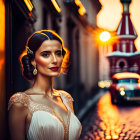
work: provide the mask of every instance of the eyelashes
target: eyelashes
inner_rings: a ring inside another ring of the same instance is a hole
[[[41,56],[46,57],[47,57],[51,54],[47,52],[43,52],[42,54],[41,52]]]
[[[43,51],[45,52],[41,52],[41,56],[45,57],[49,57],[51,54],[51,52],[49,51]],[[55,55],[60,56],[62,56],[62,52],[63,51],[59,50],[55,52]]]
[[[56,51],[56,55],[61,56],[62,55],[62,51]]]

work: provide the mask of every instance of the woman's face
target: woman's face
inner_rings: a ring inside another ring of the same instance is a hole
[[[62,50],[62,46],[60,42],[56,40],[45,40],[41,45],[39,49],[37,50],[35,54],[35,58],[33,62],[32,60],[32,64],[36,65],[38,71],[38,75],[39,74],[46,76],[55,77],[59,76],[61,68],[62,60],[63,62]]]

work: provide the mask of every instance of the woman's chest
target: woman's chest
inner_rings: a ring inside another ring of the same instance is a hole
[[[62,122],[57,118],[49,113],[44,111],[37,111],[33,113],[32,117],[27,133],[26,133],[29,139],[30,140],[34,139],[35,140],[37,139],[35,138],[39,138],[51,140],[56,140],[54,139],[60,140],[67,139],[72,140],[76,140],[81,132],[81,125],[80,123],[73,113],[70,114],[70,122],[68,132],[67,129],[65,131],[65,127],[64,127]]]
[[[34,114],[36,114],[36,112],[40,112],[40,111],[45,112],[46,112],[46,113],[49,117],[52,116],[50,117],[55,118],[55,121],[58,121],[58,125],[60,122],[65,128],[68,123],[70,115],[70,113],[67,108],[63,103],[59,103],[59,105],[57,104],[51,104],[49,103],[48,105],[44,104],[42,104],[34,102],[30,102],[29,107],[28,105],[29,110],[26,120],[26,134],[28,130],[32,121]],[[42,121],[47,122],[48,120],[47,116],[46,118],[45,116]],[[37,121],[40,121],[42,119],[41,114],[41,112],[40,114],[40,118],[37,119]]]
[[[41,111],[37,111],[32,114],[32,115],[28,129],[26,132],[26,134],[29,140],[35,140],[39,139],[46,140],[44,139],[55,140],[55,139],[62,140],[64,137],[64,133],[65,131],[63,125],[54,115],[49,113],[50,112]]]

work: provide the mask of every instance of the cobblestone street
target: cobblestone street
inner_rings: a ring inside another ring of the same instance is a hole
[[[135,139],[140,140],[140,105],[130,105],[120,106],[112,105],[111,101],[110,96],[109,94],[104,94],[100,99],[97,104],[89,114],[87,114],[86,118],[87,119],[82,122],[83,128],[81,138],[80,140],[108,140],[113,139],[113,140],[117,139],[122,140],[133,140]]]

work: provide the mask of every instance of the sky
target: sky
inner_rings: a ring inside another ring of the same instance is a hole
[[[102,5],[102,9],[100,11],[97,16],[97,25],[102,28],[109,29],[107,30],[115,31],[117,28],[121,19],[121,17],[123,9],[122,4],[121,5],[120,0],[99,0]],[[131,13],[130,17],[134,27],[136,31],[138,36],[136,40],[135,41],[136,48],[140,51],[140,0],[132,0],[130,6],[130,13]]]

